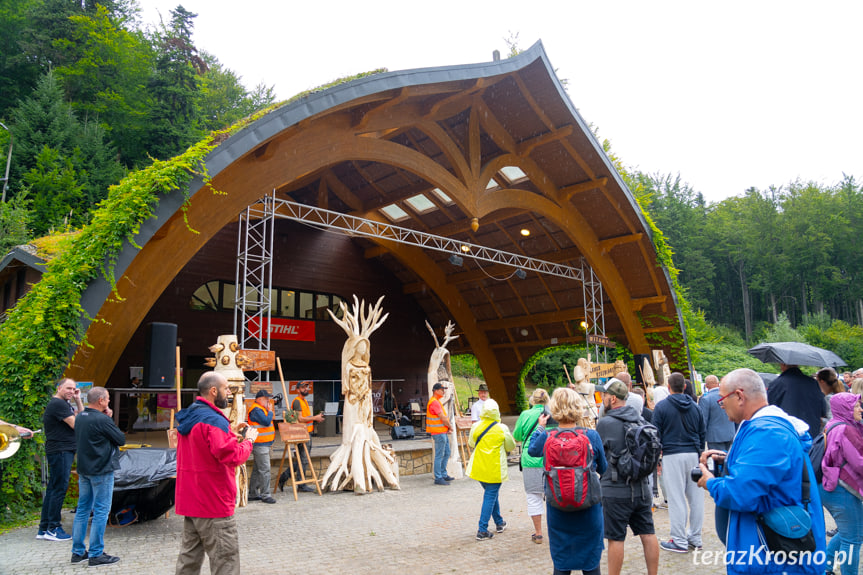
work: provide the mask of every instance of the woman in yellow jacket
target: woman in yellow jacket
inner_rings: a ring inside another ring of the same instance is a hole
[[[480,482],[484,490],[484,494],[476,540],[492,539],[493,535],[488,529],[489,518],[494,519],[497,533],[502,533],[506,527],[506,523],[501,515],[498,497],[502,482],[508,479],[507,453],[515,448],[515,441],[506,425],[500,423],[500,411],[497,403],[491,399],[485,401],[478,422],[474,423],[471,429],[469,443],[473,451],[468,464],[467,475]]]

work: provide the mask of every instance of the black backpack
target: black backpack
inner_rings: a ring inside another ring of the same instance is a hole
[[[814,440],[809,452],[809,456],[813,469],[817,484],[822,484],[823,480],[823,474],[821,465],[826,449],[826,439],[829,432],[834,428],[840,425],[846,425],[846,422],[839,421],[826,428],[824,432],[818,435]]]
[[[614,455],[611,462],[617,473],[616,481],[622,479],[631,484],[636,483],[652,474],[659,464],[662,448],[658,429],[653,425],[641,420],[641,423],[625,423],[625,439],[626,449],[622,452]]]

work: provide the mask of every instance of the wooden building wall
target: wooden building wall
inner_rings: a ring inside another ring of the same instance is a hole
[[[405,379],[404,383],[394,385],[397,400],[401,402],[413,397],[424,396],[427,365],[434,343],[424,324],[426,316],[410,296],[403,294],[402,285],[392,274],[374,260],[365,259],[361,250],[345,235],[313,228],[287,220],[281,220],[277,222],[273,253],[273,286],[336,294],[351,303],[354,295],[373,303],[384,294],[383,313],[390,313],[389,318],[371,337],[371,366],[374,379]],[[190,301],[195,290],[210,280],[235,281],[238,225],[232,224],[220,231],[182,270],[163,293],[137,330],[111,375],[108,387],[128,387],[129,366],[144,366],[146,325],[152,322],[178,323],[178,344],[181,348],[181,363],[185,370],[184,387],[194,387],[199,375],[204,369],[201,364],[218,335],[233,333],[233,313],[229,311],[202,311],[190,309]],[[342,329],[330,320],[316,321],[316,342],[272,340],[271,347],[280,359],[287,379],[340,379],[340,354],[346,337]]]

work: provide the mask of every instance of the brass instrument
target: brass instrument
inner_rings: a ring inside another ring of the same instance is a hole
[[[0,424],[0,460],[9,458],[15,454],[20,447],[20,439],[32,437],[31,433],[20,434],[14,426],[6,424]],[[38,433],[41,430],[38,430],[32,433]]]

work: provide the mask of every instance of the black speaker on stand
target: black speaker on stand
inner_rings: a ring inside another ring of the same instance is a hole
[[[636,383],[644,385],[643,369],[644,361],[646,360],[650,366],[651,364],[651,356],[648,354],[634,354],[635,374],[635,379]]]
[[[154,322],[147,325],[144,370],[144,386],[151,388],[171,388],[175,386],[175,351],[177,343],[177,324],[169,323]]]

